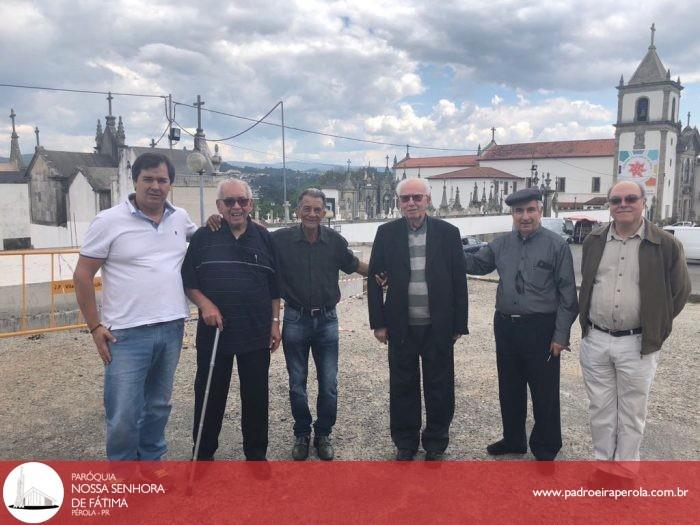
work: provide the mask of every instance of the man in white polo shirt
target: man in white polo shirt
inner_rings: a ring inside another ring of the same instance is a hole
[[[180,355],[185,319],[190,315],[181,280],[180,268],[187,249],[187,240],[197,229],[185,210],[173,207],[166,199],[175,175],[174,167],[166,156],[155,153],[145,153],[137,158],[131,168],[135,191],[125,202],[97,214],[87,231],[74,276],[77,300],[100,356],[105,364],[104,403],[106,416],[106,452],[109,460],[158,460],[167,452],[164,431],[170,413],[173,378]],[[103,284],[101,318],[97,307],[93,282],[95,274],[101,269]]]

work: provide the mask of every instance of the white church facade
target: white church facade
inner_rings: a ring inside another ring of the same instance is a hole
[[[658,55],[654,43],[654,28],[652,24],[651,43],[646,54],[628,82],[621,77],[618,87],[618,107],[614,138],[498,145],[495,141],[495,127],[490,142],[483,150],[480,145],[476,155],[413,158],[408,155],[395,165],[397,178],[424,177],[430,181],[434,202],[442,192],[467,191],[474,192],[474,181],[482,195],[492,189],[498,201],[522,181],[521,187],[536,186],[549,189],[556,210],[597,209],[606,205],[606,193],[615,181],[628,179],[642,182],[647,190],[647,209],[649,218],[657,222],[680,220],[696,221],[700,210],[700,135],[696,127],[690,127],[690,117],[684,129],[679,119],[682,87],[680,77],[672,81],[670,70],[665,68]],[[497,175],[476,180],[470,172],[478,167],[498,170]],[[515,178],[510,186],[503,180],[503,173]]]

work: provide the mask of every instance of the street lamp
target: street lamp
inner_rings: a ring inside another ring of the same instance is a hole
[[[188,155],[186,159],[186,164],[191,171],[199,174],[200,192],[200,223],[203,227],[204,223],[204,173],[207,163],[205,156],[198,151],[194,151]]]
[[[328,226],[330,229],[331,225],[331,221],[334,217],[334,213],[332,209],[327,209],[326,212],[326,216],[328,220]]]

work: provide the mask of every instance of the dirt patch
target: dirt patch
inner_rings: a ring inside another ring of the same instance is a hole
[[[104,459],[104,420],[102,402],[103,368],[87,332],[50,333],[41,338],[14,338],[0,340],[0,407],[0,426],[3,430],[0,445],[0,459]],[[394,451],[388,432],[388,368],[386,348],[374,339],[368,325],[365,297],[344,300],[338,307],[340,321],[339,400],[338,420],[333,435],[337,459],[392,459]],[[455,347],[456,409],[448,452],[448,459],[486,459],[485,445],[499,438],[501,429],[492,323],[496,284],[470,280],[470,335],[462,338]],[[646,433],[642,454],[647,459],[697,459],[700,455],[698,388],[699,376],[700,304],[689,304],[674,324],[674,332],[663,348],[650,402]],[[560,459],[591,459],[592,449],[588,425],[588,404],[578,363],[579,329],[575,324],[572,337],[573,353],[563,356],[561,372],[561,395],[563,442]],[[196,323],[189,321],[174,387],[173,410],[168,427],[169,459],[187,459],[190,453],[195,363],[194,334]],[[270,439],[268,457],[275,460],[289,459],[293,440],[286,368],[281,350],[273,355],[270,373]],[[238,382],[234,372],[217,459],[243,459]],[[309,394],[312,405],[316,395],[314,364],[310,365]]]

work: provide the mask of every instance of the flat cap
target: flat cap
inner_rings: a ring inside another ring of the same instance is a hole
[[[511,207],[514,205],[525,203],[533,200],[542,201],[542,195],[540,190],[536,188],[526,188],[515,192],[509,195],[505,199],[505,204]]]

